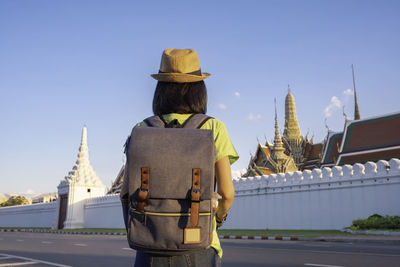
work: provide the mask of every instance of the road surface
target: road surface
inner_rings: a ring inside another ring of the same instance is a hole
[[[287,241],[248,240],[221,240],[224,251],[223,266],[235,267],[244,266],[254,267],[263,266],[318,266],[322,267],[379,266],[389,267],[394,266],[400,267],[400,248],[399,244],[369,243],[319,242]],[[12,233],[0,233],[0,267],[7,266],[74,266],[91,267],[110,266],[114,267],[133,266],[135,252],[129,248],[125,236],[93,235],[52,234],[44,233],[29,233],[16,232]]]

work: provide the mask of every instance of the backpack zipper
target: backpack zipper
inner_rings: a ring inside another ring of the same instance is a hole
[[[178,217],[183,216],[189,216],[192,214],[188,213],[168,213],[150,212],[146,211],[142,212],[140,212],[134,209],[131,209],[134,213],[147,215],[160,216],[174,216]],[[209,216],[213,213],[199,213],[200,216]]]

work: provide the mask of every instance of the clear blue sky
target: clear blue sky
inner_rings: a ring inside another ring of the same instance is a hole
[[[213,75],[206,80],[209,97],[209,114],[225,122],[231,138],[241,157],[231,168],[236,171],[247,167],[251,150],[254,154],[258,138],[262,142],[273,139],[274,97],[277,97],[279,122],[282,132],[284,121],[284,98],[290,83],[296,102],[301,134],[312,133],[316,142],[321,142],[327,133],[323,123],[326,116],[329,127],[337,131],[342,130],[344,122],[340,105],[345,105],[346,114],[353,116],[353,103],[347,89],[352,89],[351,64],[355,64],[356,78],[361,116],[366,117],[400,111],[400,1],[194,1],[59,1],[1,0],[0,8],[0,193],[11,193],[56,191],[56,187],[73,166],[78,150],[82,125],[87,125],[90,160],[96,172],[108,187],[115,178],[123,160],[122,146],[133,125],[151,114],[151,102],[156,82],[149,75],[158,71],[162,51],[166,48],[195,48],[199,54],[202,70]]]

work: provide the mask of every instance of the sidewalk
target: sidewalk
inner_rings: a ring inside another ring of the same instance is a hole
[[[337,242],[341,242],[360,243],[379,243],[396,244],[400,244],[400,236],[377,235],[352,235],[350,236],[323,236],[316,238],[312,238],[313,241]]]
[[[251,235],[247,236],[243,235],[219,235],[219,239],[231,239],[254,240],[270,240],[293,241],[325,242],[335,242],[358,243],[379,243],[396,244],[400,244],[400,236],[398,232],[387,232],[386,230],[384,235],[379,232],[372,232],[374,231],[362,232],[358,231],[358,233],[366,233],[369,235],[341,235],[311,236],[304,235],[294,236],[256,236]],[[79,234],[84,235],[127,235],[124,233],[120,233],[101,231],[97,232],[71,231],[39,229],[0,229],[0,233],[3,232],[19,232],[42,233],[65,234],[70,234],[75,235]]]

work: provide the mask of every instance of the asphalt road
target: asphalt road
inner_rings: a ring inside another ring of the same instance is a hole
[[[272,266],[319,266],[324,267],[357,266],[382,266],[387,267],[400,266],[400,246],[381,243],[345,243],[331,242],[277,241],[253,240],[221,240],[224,251],[223,266],[241,267]],[[114,267],[123,266],[133,266],[135,252],[129,248],[124,236],[82,235],[67,235],[36,233],[0,233],[0,267],[7,266],[80,266],[86,267],[95,266],[110,266]]]

